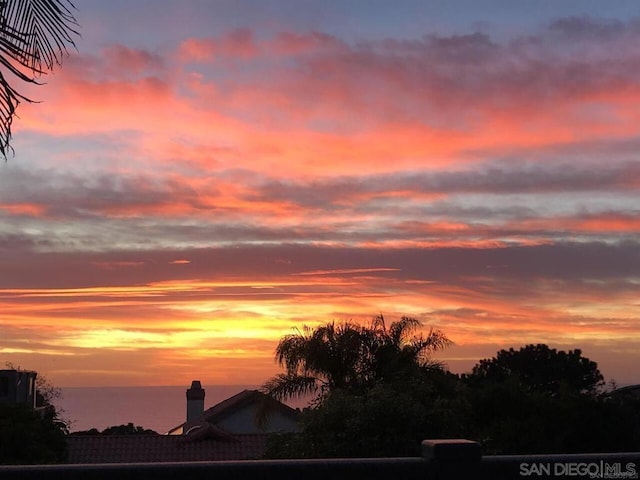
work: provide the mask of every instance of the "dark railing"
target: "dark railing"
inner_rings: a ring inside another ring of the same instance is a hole
[[[638,479],[640,474],[640,452],[630,453],[506,456],[481,456],[479,443],[464,440],[424,440],[422,457],[410,458],[346,459],[274,460],[218,462],[120,464],[76,465],[0,466],[0,480],[165,480],[235,480],[252,479],[297,480],[378,480],[453,480],[464,479],[497,480],[564,478]]]

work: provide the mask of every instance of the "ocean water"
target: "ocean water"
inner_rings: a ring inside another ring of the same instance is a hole
[[[71,432],[95,428],[102,430],[110,426],[131,423],[163,433],[184,422],[186,414],[186,391],[189,386],[155,386],[153,387],[76,387],[62,388],[62,398],[55,401],[56,407],[62,410],[62,417],[70,422]],[[256,385],[205,385],[205,409],[246,389],[257,389]]]

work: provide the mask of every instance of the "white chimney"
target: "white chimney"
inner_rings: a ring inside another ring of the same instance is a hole
[[[193,380],[190,388],[186,390],[187,406],[187,412],[186,421],[188,422],[195,421],[203,415],[204,411],[204,406],[205,390],[203,389],[199,380]]]

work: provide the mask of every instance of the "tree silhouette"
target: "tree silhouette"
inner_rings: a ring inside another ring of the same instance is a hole
[[[70,435],[79,436],[104,435],[159,435],[156,431],[150,429],[146,429],[143,427],[130,422],[127,424],[115,425],[108,427],[101,431],[95,428],[93,428],[84,431],[74,432]]]
[[[439,367],[438,363],[431,360],[430,354],[453,343],[441,332],[431,329],[426,336],[416,334],[416,330],[423,325],[415,318],[403,317],[386,328],[384,317],[380,314],[368,327],[349,322],[338,324],[332,322],[312,328],[305,326],[303,330],[283,337],[276,348],[275,360],[286,369],[285,373],[276,375],[263,385],[263,391],[274,398],[282,400],[316,393],[318,399],[329,392],[339,389],[360,390],[373,387],[376,383],[392,381],[416,371]]]
[[[5,157],[10,150],[11,128],[17,106],[22,101],[33,101],[18,92],[13,85],[13,80],[18,80],[36,85],[40,76],[61,63],[63,55],[67,54],[69,45],[76,47],[72,37],[78,33],[75,29],[78,24],[71,11],[76,7],[68,0],[0,0],[0,86],[0,154]],[[7,72],[11,77],[11,81],[6,77]]]
[[[629,411],[602,395],[604,381],[596,362],[582,356],[581,350],[558,351],[544,344],[530,344],[518,349],[500,350],[494,358],[481,360],[464,380],[468,388],[467,397],[470,405],[467,436],[481,441],[487,454],[580,453],[637,449],[637,414],[631,415]],[[623,414],[628,416],[628,421],[621,421]]]
[[[430,354],[453,343],[440,331],[432,329],[425,334],[418,333],[423,324],[412,317],[403,317],[387,326],[383,316],[379,315],[366,327],[351,322],[323,324],[313,329],[308,327],[282,338],[276,349],[276,360],[287,370],[264,384],[263,391],[279,400],[306,394],[315,394],[311,407],[303,410],[301,417],[302,432],[271,437],[266,453],[271,458],[303,457],[307,458],[414,455],[419,454],[420,440],[431,436],[440,437],[453,432],[451,420],[457,411],[456,388],[457,377],[445,371],[444,366],[433,360]]]
[[[50,409],[45,409],[37,412],[28,406],[20,405],[0,404],[0,464],[30,464],[61,463],[65,461],[67,456],[66,427],[57,420],[54,411]]]
[[[486,382],[499,382],[510,381],[518,383],[529,391],[554,396],[565,393],[578,393],[592,395],[598,393],[604,385],[604,381],[596,363],[583,356],[580,349],[565,351],[553,349],[544,344],[522,346],[519,350],[512,349],[499,351],[496,356],[490,359],[481,360],[473,369],[470,380],[482,380]]]

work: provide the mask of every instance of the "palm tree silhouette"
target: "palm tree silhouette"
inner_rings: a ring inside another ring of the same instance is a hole
[[[79,34],[75,29],[78,24],[72,12],[76,7],[68,0],[0,0],[0,154],[6,158],[8,152],[12,150],[10,143],[12,134],[11,127],[17,106],[22,101],[33,101],[18,92],[13,85],[14,79],[28,83],[38,84],[38,78],[49,71],[56,65],[60,65],[64,55],[68,54],[68,46],[76,47],[72,37]],[[11,82],[5,74],[10,74]]]
[[[348,322],[338,324],[334,322],[321,325],[313,329],[305,326],[301,331],[282,337],[276,349],[275,360],[285,368],[285,373],[278,374],[263,384],[262,391],[279,401],[316,393],[318,401],[326,394],[338,389],[363,390],[381,382],[393,382],[404,376],[409,376],[432,369],[441,369],[442,365],[430,358],[431,353],[446,347],[452,343],[441,331],[432,329],[426,336],[414,334],[423,325],[415,318],[403,317],[386,328],[383,315],[376,316],[370,326],[362,326]]]

